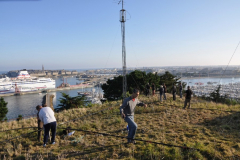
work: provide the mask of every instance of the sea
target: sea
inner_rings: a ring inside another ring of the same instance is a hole
[[[5,74],[9,71],[0,71],[0,76],[1,74]]]
[[[39,94],[29,94],[18,96],[13,96],[3,97],[6,102],[8,103],[7,105],[8,111],[7,116],[8,120],[12,120],[16,119],[19,115],[21,115],[26,118],[36,116],[37,111],[36,110],[36,106],[42,104],[42,100],[45,93],[41,93]],[[193,77],[195,78],[185,78],[179,79],[183,82],[187,83],[187,85],[191,86],[195,85],[200,82],[204,84],[202,85],[207,85],[208,82],[212,82],[215,84],[213,85],[224,84],[240,82],[240,78],[233,78],[235,77],[229,78],[197,78]],[[68,94],[73,97],[74,97],[78,95],[77,91],[90,91],[94,90],[98,92],[103,92],[101,88],[99,87],[95,87],[93,88],[87,88],[71,90],[59,91],[55,92],[51,92],[49,93],[54,95],[53,104],[54,108],[56,108],[60,103],[59,101],[62,96],[62,92]],[[72,85],[82,82],[73,76],[74,77],[69,77],[64,79],[64,81]],[[56,78],[56,87],[63,83],[63,79],[61,78]]]

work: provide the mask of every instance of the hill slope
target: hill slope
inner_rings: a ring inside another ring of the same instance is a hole
[[[147,108],[139,107],[135,110],[135,121],[138,125],[136,139],[146,140],[148,142],[142,141],[137,141],[137,144],[127,144],[127,139],[115,136],[127,137],[126,124],[119,114],[119,108],[121,101],[107,103],[102,106],[95,106],[91,108],[81,108],[68,110],[56,114],[58,124],[58,128],[55,145],[48,144],[46,148],[42,147],[42,142],[38,142],[36,129],[25,129],[0,132],[0,152],[1,158],[6,157],[9,159],[240,159],[240,113],[235,111],[240,111],[240,106],[230,106],[199,100],[194,98],[192,101],[192,109],[182,110],[184,101],[178,97],[176,101],[172,101],[170,94],[168,100],[160,103],[157,96],[151,97],[140,96],[139,99],[149,104]],[[26,119],[26,120],[7,122],[2,123],[0,127],[0,131],[17,128],[26,127],[37,127],[37,122],[36,118]],[[69,126],[76,132],[71,136],[64,136],[62,133],[63,129]],[[190,147],[196,149],[184,149],[184,147],[174,147],[152,143],[159,142],[164,144]],[[33,133],[8,141],[7,140],[29,132]],[[114,136],[104,135],[95,132],[105,133],[109,133]],[[80,131],[76,129],[91,131],[91,133]]]

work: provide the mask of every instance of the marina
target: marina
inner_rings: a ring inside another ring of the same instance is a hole
[[[76,85],[77,83],[81,83],[85,81],[80,79],[80,80],[75,77],[67,77],[67,83],[74,87],[72,87],[56,88],[47,90],[47,92],[37,91],[39,92],[24,92],[19,96],[14,96],[13,97],[14,93],[8,94],[0,94],[0,97],[3,97],[6,102],[8,103],[7,106],[8,110],[7,117],[9,119],[15,119],[19,116],[17,115],[21,115],[24,117],[30,117],[35,116],[37,112],[35,108],[37,105],[42,104],[42,100],[43,98],[46,94],[50,94],[54,95],[53,102],[53,107],[56,108],[59,104],[59,100],[62,96],[62,93],[65,93],[72,97],[78,96],[78,92],[92,92],[93,90],[96,92],[103,94],[101,87],[95,85],[99,82],[104,82],[102,81],[95,81],[98,79],[94,79],[94,81],[89,81],[90,84],[80,85]],[[63,82],[61,77],[57,78],[57,77],[53,79],[56,81],[56,86],[60,86]]]
[[[220,96],[225,96],[230,99],[240,99],[240,84],[239,82],[237,83],[232,83],[221,85],[223,84],[217,85],[209,84],[202,86],[204,85],[196,85],[192,86],[192,90],[194,94],[194,95],[198,96],[202,96],[209,97],[211,93],[217,90],[220,85],[220,91],[219,89]]]
[[[182,79],[183,82],[190,86],[194,94],[194,95],[202,97],[201,96],[209,97],[212,92],[216,91],[216,90],[220,85],[220,90],[219,92],[221,96],[225,96],[225,94],[227,98],[234,99],[240,99],[240,78],[235,78],[231,77],[233,78],[205,78],[187,79]]]

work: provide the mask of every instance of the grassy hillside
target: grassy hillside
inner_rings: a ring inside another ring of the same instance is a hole
[[[107,103],[102,106],[95,106],[91,108],[75,109],[64,111],[60,113],[56,113],[58,127],[55,146],[48,144],[46,148],[42,147],[42,142],[37,142],[37,131],[19,138],[9,141],[5,141],[19,135],[31,132],[37,129],[29,129],[13,130],[5,132],[0,132],[0,154],[2,159],[96,159],[240,159],[240,112],[240,106],[229,106],[196,99],[192,99],[192,109],[183,110],[184,100],[178,98],[174,102],[169,94],[167,101],[160,103],[157,96],[151,97],[140,96],[139,99],[148,104],[148,108],[138,107],[135,111],[135,121],[138,125],[136,139],[148,140],[148,142],[137,141],[137,144],[127,144],[127,139],[113,137],[95,133],[89,133],[80,131],[76,131],[76,129],[86,130],[95,132],[108,133],[112,135],[127,136],[127,131],[125,130],[127,123],[119,116],[119,108],[121,101]],[[37,122],[36,118],[27,119],[25,120],[0,123],[0,131],[17,128],[26,127],[37,127]],[[75,134],[71,136],[65,136],[62,134],[63,128],[70,126],[75,130]],[[158,142],[172,145],[185,146],[198,149],[187,149],[156,144],[150,142],[151,141]],[[94,112],[98,112],[97,114],[89,115]],[[107,108],[107,110],[100,112],[99,111]],[[77,120],[69,121],[73,119]],[[84,117],[81,116],[88,115]]]

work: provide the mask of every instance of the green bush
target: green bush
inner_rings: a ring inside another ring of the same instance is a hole
[[[5,119],[8,112],[7,104],[9,103],[5,102],[3,98],[1,96],[0,101],[0,121],[6,120]]]

